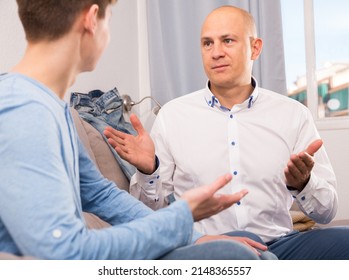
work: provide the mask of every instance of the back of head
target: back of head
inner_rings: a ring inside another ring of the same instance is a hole
[[[28,41],[35,42],[42,40],[54,40],[58,39],[67,33],[71,28],[79,14],[84,10],[89,8],[91,5],[96,4],[99,6],[99,11],[98,15],[100,18],[104,18],[106,9],[109,4],[114,4],[118,0],[16,0],[18,5],[18,12]]]

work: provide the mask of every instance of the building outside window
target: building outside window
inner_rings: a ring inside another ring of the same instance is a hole
[[[348,98],[349,94],[349,19],[347,16],[349,9],[349,1],[343,0],[335,0],[331,1],[323,0],[281,0],[283,21],[285,56],[288,96],[302,103],[310,108],[313,113],[315,120],[319,120],[327,118],[349,117],[349,102]]]

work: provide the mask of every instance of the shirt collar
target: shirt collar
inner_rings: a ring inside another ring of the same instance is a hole
[[[206,84],[206,91],[204,96],[206,104],[209,106],[213,108],[215,107],[223,111],[230,111],[230,109],[225,107],[221,105],[219,101],[211,91],[209,85],[210,85],[210,81],[208,80]],[[257,99],[258,95],[258,83],[256,79],[252,76],[251,79],[251,83],[254,88],[254,89],[249,98],[242,103],[237,105],[240,109],[246,108],[251,109]]]

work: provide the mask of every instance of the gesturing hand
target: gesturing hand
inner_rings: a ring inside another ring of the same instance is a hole
[[[127,161],[138,169],[145,174],[152,174],[155,170],[155,149],[154,144],[150,136],[147,132],[143,127],[139,119],[135,114],[130,114],[130,122],[138,134],[136,136],[125,133],[117,130],[111,127],[106,127],[104,134],[107,137],[108,141],[120,156],[122,158]]]
[[[314,165],[313,155],[319,150],[323,143],[322,139],[318,139],[313,142],[308,146],[306,150],[301,152],[296,155],[291,155],[290,159],[287,164],[287,166],[284,171],[286,179],[286,185],[296,189],[302,191],[308,182],[310,178],[311,171]]]
[[[187,201],[192,211],[194,220],[197,221],[211,216],[218,213],[236,203],[242,199],[248,192],[247,190],[242,190],[233,194],[217,194],[215,193],[233,179],[231,174],[226,174],[226,175],[219,177],[214,183],[189,190],[184,193],[181,198]]]

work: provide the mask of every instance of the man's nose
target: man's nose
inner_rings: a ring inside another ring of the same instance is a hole
[[[213,45],[212,52],[212,58],[217,59],[225,55],[223,47],[221,43],[217,43]]]

